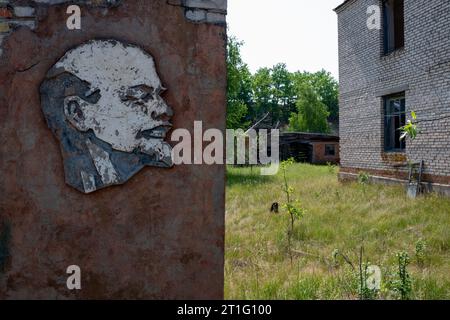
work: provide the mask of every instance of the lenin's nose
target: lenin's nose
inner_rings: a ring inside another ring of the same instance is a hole
[[[155,120],[160,121],[167,122],[171,119],[173,115],[173,111],[170,106],[167,105],[165,101],[161,98],[158,98],[158,107],[151,113],[151,117]]]

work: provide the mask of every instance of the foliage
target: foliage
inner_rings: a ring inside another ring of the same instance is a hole
[[[359,184],[364,185],[368,184],[370,181],[370,175],[366,172],[362,171],[358,173],[358,179],[357,179]]]
[[[330,162],[327,162],[326,164],[329,172],[330,174],[334,174],[337,166],[334,164]]]
[[[233,36],[228,39],[227,50],[227,113],[227,128],[234,129],[247,127],[249,123],[246,119],[248,111],[248,106],[250,105],[252,96],[251,87],[251,74],[247,66],[243,61],[240,52],[240,47],[242,46],[242,42],[237,41]]]
[[[410,299],[411,294],[412,290],[412,284],[410,275],[407,269],[410,262],[409,256],[407,252],[402,251],[396,254],[398,262],[398,267],[395,279],[391,281],[390,287],[391,287],[393,291],[399,294],[402,300],[406,300]]]
[[[291,113],[295,111],[296,97],[291,75],[284,63],[280,63],[270,68],[260,68],[253,77],[253,81],[252,85],[253,91],[253,97],[254,105],[252,106],[254,119],[255,121],[268,112],[269,112],[272,120],[272,124],[278,122],[282,124],[286,124]]]
[[[417,264],[421,267],[423,267],[425,262],[427,246],[427,244],[425,240],[421,238],[416,242],[415,249],[415,254],[417,262]]]
[[[290,222],[288,226],[287,236],[288,240],[288,248],[291,261],[293,260],[292,251],[292,238],[294,231],[294,226],[295,220],[302,218],[305,212],[300,203],[299,200],[293,199],[294,189],[288,183],[287,177],[287,173],[288,167],[295,163],[292,158],[281,163],[281,170],[283,173],[283,184],[282,189],[285,194],[286,198],[286,203],[284,203],[282,207],[288,212],[290,218]]]
[[[314,73],[304,72],[296,72],[292,74],[293,83],[298,93],[305,85],[308,85],[314,89],[321,102],[326,106],[328,111],[330,115],[329,120],[332,121],[337,121],[339,117],[339,111],[338,94],[339,88],[338,83],[328,71],[322,70]]]
[[[296,108],[296,94],[294,85],[292,79],[291,73],[287,70],[287,66],[283,63],[279,63],[272,68],[271,72],[273,91],[273,104],[279,107],[280,110],[279,119],[282,123],[287,123],[292,112],[295,112]]]
[[[289,120],[289,130],[292,131],[317,133],[329,133],[330,130],[328,120],[329,113],[326,106],[321,102],[319,97],[311,86],[303,86],[299,94],[299,97],[297,101],[297,113],[292,114]]]
[[[363,262],[364,256],[364,249],[362,246],[360,249],[359,259],[359,263],[358,266],[359,266],[357,275],[359,279],[359,296],[360,300],[372,300],[376,298],[378,294],[378,289],[372,289],[368,287],[368,282],[369,276],[368,269],[370,265],[369,261]]]
[[[273,94],[271,70],[268,68],[262,68],[257,71],[253,77],[252,86],[253,94],[253,98],[254,104],[252,108],[252,117],[255,122],[265,114],[269,112],[271,115],[272,121],[276,121],[279,117],[279,110],[272,99]]]
[[[417,118],[416,114],[413,110],[411,113],[412,120],[407,120],[407,124],[399,129],[402,131],[400,139],[403,140],[407,138],[411,140],[415,140],[418,134],[420,133],[416,122]]]
[[[365,248],[361,247],[359,252],[357,266],[359,267],[355,269],[355,263],[352,262],[351,259],[344,254],[338,249],[335,249],[332,254],[332,259],[334,267],[339,267],[339,257],[342,257],[346,264],[351,267],[351,272],[357,285],[358,296],[360,300],[371,300],[376,299],[379,293],[379,290],[375,288],[369,288],[368,283],[370,275],[369,270],[370,262],[364,260],[364,249]]]
[[[336,122],[338,118],[338,83],[325,69],[315,73],[303,72],[290,72],[285,63],[279,63],[271,67],[260,68],[255,74],[251,74],[247,65],[242,59],[240,50],[243,44],[232,36],[228,38],[227,53],[228,90],[227,99],[227,128],[235,129],[240,128],[244,129],[260,120],[268,112],[273,125],[277,124],[281,127],[288,126],[292,113],[299,114],[299,104],[303,109],[302,122],[308,132],[327,132],[328,121]],[[308,121],[312,118],[321,123],[317,128],[317,123],[313,123],[309,129]],[[313,110],[312,117],[305,113]],[[312,101],[311,106],[302,106]]]
[[[226,121],[228,129],[239,129],[247,127],[250,123],[245,120],[248,110],[247,105],[243,102],[239,100],[229,100],[227,108],[227,117]]]

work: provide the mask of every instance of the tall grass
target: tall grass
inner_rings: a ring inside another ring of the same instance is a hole
[[[304,164],[296,164],[289,168],[289,184],[295,188],[295,197],[301,201],[306,213],[295,226],[292,245],[296,253],[292,265],[289,257],[286,237],[289,218],[286,212],[275,214],[270,212],[271,203],[284,201],[281,175],[270,177],[261,177],[258,169],[228,167],[226,215],[226,231],[225,296],[229,299],[358,299],[358,279],[345,262],[338,260],[336,264],[331,257],[335,248],[356,262],[360,247],[364,246],[365,257],[373,264],[380,266],[383,271],[382,289],[378,297],[382,299],[394,299],[399,298],[388,289],[388,282],[395,269],[397,251],[407,251],[413,258],[417,242],[422,238],[428,244],[422,260],[413,259],[408,267],[412,278],[412,299],[450,299],[450,200],[434,194],[411,200],[407,198],[403,188],[380,185],[363,185],[356,183],[341,184],[337,178],[337,170],[326,166],[315,166]]]

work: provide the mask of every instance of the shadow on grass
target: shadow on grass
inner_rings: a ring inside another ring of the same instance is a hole
[[[260,184],[270,183],[274,181],[274,176],[264,176],[260,174],[260,167],[248,168],[250,167],[237,168],[233,167],[231,168],[227,168],[227,186],[239,185]]]

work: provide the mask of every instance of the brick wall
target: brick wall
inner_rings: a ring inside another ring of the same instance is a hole
[[[426,175],[439,177],[450,185],[450,0],[405,0],[405,48],[385,56],[383,54],[383,39],[381,30],[369,30],[366,24],[368,17],[367,10],[370,5],[382,5],[380,0],[353,0],[338,9],[340,81],[340,155],[342,168],[365,170],[396,171],[399,164],[405,164],[407,160],[416,161],[424,160]],[[417,114],[422,132],[415,142],[408,142],[405,154],[384,153],[384,141],[383,96],[405,90],[407,116],[413,109]]]
[[[314,143],[313,144],[313,157],[312,161],[313,163],[322,164],[331,163],[335,164],[339,163],[339,143],[337,142],[316,142]],[[327,145],[334,145],[335,147],[335,155],[326,155],[326,154],[325,150]]]

